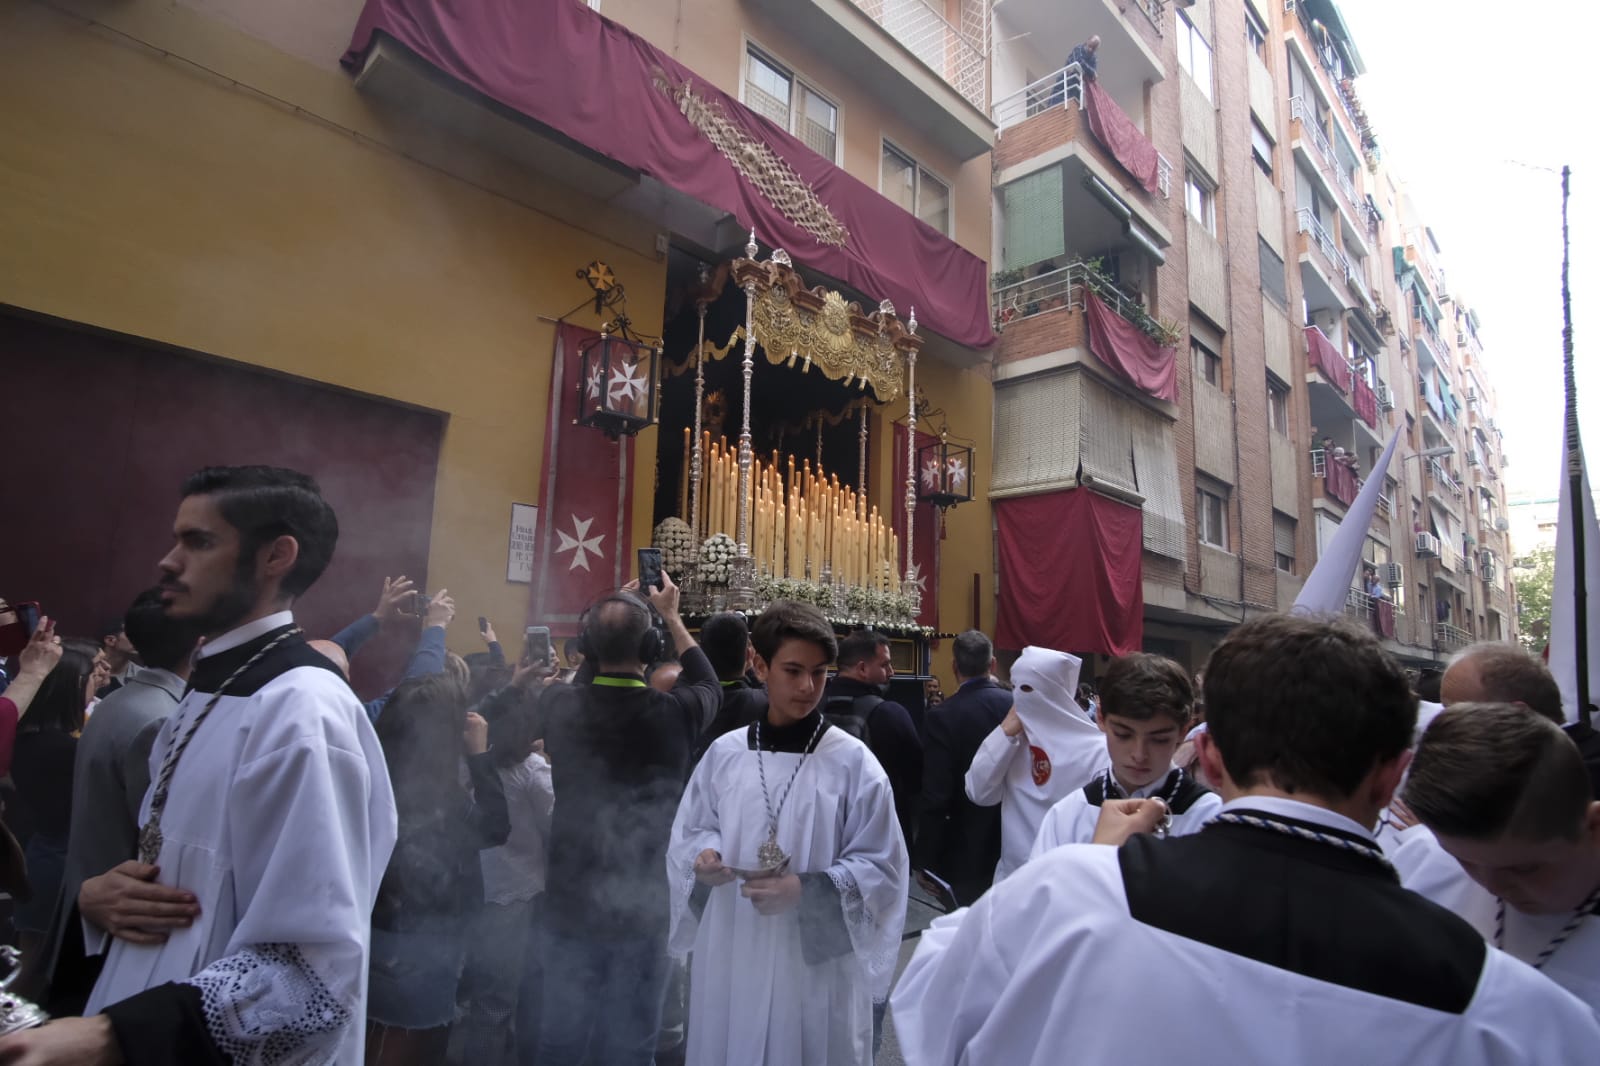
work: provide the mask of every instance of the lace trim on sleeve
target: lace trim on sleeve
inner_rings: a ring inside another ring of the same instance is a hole
[[[207,1027],[217,1045],[238,1066],[279,1066],[334,1063],[344,1033],[353,1020],[351,1008],[334,995],[307,962],[298,945],[260,943],[217,961],[185,982],[199,989]]]
[[[869,979],[875,1004],[885,1002],[898,960],[898,940],[885,938],[876,917],[868,907],[854,876],[846,869],[833,866],[826,873],[839,895],[845,922],[852,943]]]

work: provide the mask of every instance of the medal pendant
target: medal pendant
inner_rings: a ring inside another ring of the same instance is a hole
[[[757,857],[762,867],[766,869],[775,869],[784,863],[788,857],[778,845],[776,839],[775,828],[765,842],[758,848]]]
[[[138,840],[138,853],[139,861],[147,865],[154,865],[159,857],[163,842],[161,829],[158,820],[152,819],[141,828]]]

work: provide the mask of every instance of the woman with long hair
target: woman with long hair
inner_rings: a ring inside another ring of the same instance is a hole
[[[443,1061],[456,1011],[456,994],[463,960],[467,927],[484,900],[478,851],[504,844],[509,832],[509,816],[501,782],[488,747],[487,723],[466,711],[466,691],[458,681],[442,674],[404,680],[393,692],[376,727],[391,777],[399,819],[398,839],[373,912],[366,1059],[368,1066],[422,1066]]]
[[[6,817],[23,846],[31,895],[15,907],[13,919],[28,972],[22,983],[32,985],[30,978],[40,964],[39,949],[49,931],[63,876],[70,824],[77,736],[84,726],[86,708],[98,686],[94,657],[70,644],[40,686],[18,728],[11,773],[16,790],[15,808]],[[37,987],[25,987],[24,994],[38,993]]]

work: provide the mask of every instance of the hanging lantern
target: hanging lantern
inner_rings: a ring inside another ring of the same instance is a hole
[[[634,434],[656,421],[659,348],[644,345],[603,331],[597,339],[588,342],[581,351],[579,423],[602,430],[612,439]]]
[[[972,473],[973,469],[973,448],[950,438],[947,432],[942,430],[938,441],[925,445],[918,450],[918,499],[945,510],[973,499]]]

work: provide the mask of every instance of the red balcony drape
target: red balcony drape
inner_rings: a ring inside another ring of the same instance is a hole
[[[388,35],[427,63],[479,93],[603,155],[706,204],[734,215],[743,229],[754,228],[763,247],[783,247],[798,261],[877,299],[888,298],[904,317],[913,309],[924,326],[965,346],[983,348],[995,342],[988,304],[988,268],[985,261],[806,146],[797,138],[712,85],[648,41],[574,0],[367,0],[343,63],[357,70],[379,32]]]
[[[1135,325],[1116,313],[1094,293],[1085,288],[1085,304],[1090,350],[1093,355],[1149,395],[1174,403],[1178,399],[1175,354],[1173,349],[1165,348]]]
[[[1343,359],[1330,340],[1315,326],[1306,326],[1305,331],[1309,360],[1312,366],[1320,370],[1335,386],[1342,393],[1349,393],[1351,376],[1348,363]]]
[[[1108,93],[1093,79],[1085,82],[1084,105],[1091,132],[1147,193],[1154,194],[1158,187],[1158,154],[1156,148]]]
[[[1384,599],[1373,599],[1374,621],[1377,632],[1382,636],[1391,639],[1395,637],[1395,607],[1392,601]]]
[[[1329,453],[1325,460],[1326,467],[1325,484],[1328,495],[1347,507],[1355,500],[1358,490],[1356,475],[1351,468],[1337,461]]]
[[[1372,388],[1360,374],[1352,374],[1352,388],[1353,406],[1358,416],[1371,427],[1376,428],[1378,416],[1376,395]]]
[[[1081,653],[1121,655],[1142,649],[1142,510],[1080,488],[1071,490],[994,501],[999,561],[999,599],[996,624],[996,645],[1014,650],[1033,645]]]

